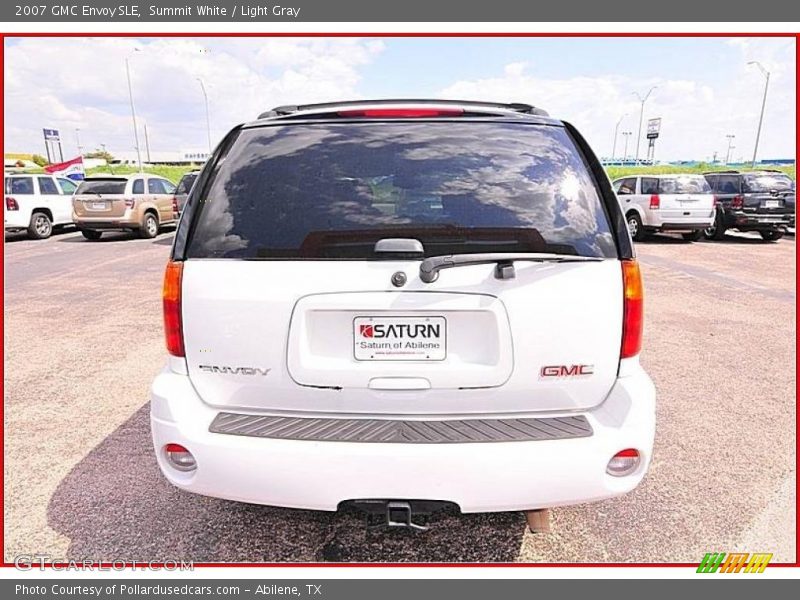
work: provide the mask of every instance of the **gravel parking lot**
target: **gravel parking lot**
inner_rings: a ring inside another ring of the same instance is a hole
[[[365,561],[698,562],[707,551],[774,552],[774,561],[795,561],[796,501],[795,238],[767,244],[755,235],[733,234],[724,242],[692,244],[664,235],[637,246],[647,286],[644,363],[658,390],[658,426],[654,461],[643,485],[624,498],[555,510],[552,534],[534,536],[526,533],[522,514],[438,515],[430,531],[366,530],[358,513],[333,514],[245,505],[187,494],[171,487],[159,474],[151,448],[147,401],[149,384],[164,362],[160,284],[173,233],[142,241],[125,234],[109,234],[93,244],[71,231],[40,242],[9,235],[5,244],[5,561],[21,554],[46,554],[56,559],[131,560],[193,560],[197,562]]]

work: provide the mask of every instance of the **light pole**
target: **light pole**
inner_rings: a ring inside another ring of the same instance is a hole
[[[633,92],[637,97],[641,103],[639,125],[636,148],[636,159],[635,161],[638,166],[639,160],[639,156],[641,136],[642,131],[643,117],[644,106],[647,100],[651,94],[658,86],[652,86],[643,98],[638,92]]]
[[[726,153],[725,164],[726,165],[730,164],[729,163],[731,150],[735,148],[736,147],[732,146],[732,142],[735,137],[735,135],[731,134],[727,134],[726,137],[728,140],[728,145]]]
[[[146,157],[147,163],[151,163],[149,140],[147,124],[148,123],[144,122],[144,135],[145,141]]]
[[[765,78],[765,84],[763,97],[757,132],[754,149],[753,157],[751,166],[754,168],[756,164],[756,160],[758,148],[763,121],[770,76],[770,72],[766,70],[760,62],[756,61],[749,61],[747,65],[756,65]]]
[[[629,138],[632,133],[631,131],[623,131],[622,134],[625,140],[624,145],[624,151],[623,161],[624,163],[627,159],[628,153],[628,142]]]
[[[81,128],[75,128],[76,142],[77,147],[79,156],[83,157],[83,149],[81,144],[79,135],[80,129]]]
[[[615,128],[614,139],[612,149],[611,161],[613,162],[615,160],[616,152],[616,147],[618,134],[618,130],[621,123],[627,115],[625,112],[616,124]]]
[[[209,105],[207,93],[202,78],[196,78],[199,83],[204,97],[207,129],[207,138],[209,157],[212,151],[211,144],[210,117],[209,112]]]
[[[130,104],[133,127],[136,153],[137,155],[137,160],[139,171],[142,172],[142,164],[138,137],[138,133],[135,108],[133,96],[129,61],[130,57],[134,52],[138,52],[139,48],[135,48],[125,59],[126,70]]]

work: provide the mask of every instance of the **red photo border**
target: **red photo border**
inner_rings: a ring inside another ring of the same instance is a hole
[[[0,124],[0,149],[4,150],[4,108],[5,38],[101,38],[110,37],[133,38],[221,38],[236,37],[311,38],[318,37],[337,38],[341,37],[394,38],[418,37],[427,38],[671,38],[793,38],[795,42],[796,64],[796,81],[795,116],[800,95],[800,80],[797,76],[797,66],[800,61],[800,33],[782,32],[765,32],[759,33],[689,32],[563,32],[559,33],[549,32],[481,32],[471,33],[437,32],[336,32],[332,33],[310,32],[167,32],[163,33],[127,32],[121,33],[95,32],[68,32],[16,33],[0,32],[0,57],[3,67],[0,77],[0,109],[3,113],[3,120]],[[317,567],[466,567],[470,568],[591,567],[660,567],[697,568],[699,563],[491,563],[343,563],[339,562],[321,563],[212,563],[193,563],[193,567],[298,567],[302,568]],[[800,540],[796,529],[795,563],[770,563],[770,567],[800,567]],[[95,570],[115,570],[119,563],[99,562],[91,564]],[[0,532],[0,543],[5,554],[5,515],[3,511],[3,526]],[[53,563],[45,566],[62,570],[70,565],[66,563]],[[0,492],[0,506],[5,507],[5,485]],[[5,425],[5,401],[0,416],[0,425]],[[5,459],[4,452],[0,454],[0,469],[4,473]],[[15,568],[14,563],[6,563],[4,557],[1,568]],[[163,563],[150,563],[149,567],[158,568],[170,565]],[[5,345],[3,351],[3,363],[0,374],[5,374]],[[4,259],[0,264],[0,277],[4,276]],[[3,296],[3,315],[0,319],[0,328],[3,323],[5,307]],[[800,141],[796,128],[796,152]],[[800,422],[800,416],[796,415],[796,433]],[[796,438],[796,459],[800,445]],[[0,430],[0,441],[4,441],[3,430]],[[795,300],[795,322],[797,317],[797,305]],[[795,267],[797,270],[797,253],[795,253]],[[795,355],[795,375],[798,362]],[[126,567],[131,567],[134,563],[126,562]],[[81,569],[84,573],[93,571]],[[800,504],[798,499],[796,509]]]

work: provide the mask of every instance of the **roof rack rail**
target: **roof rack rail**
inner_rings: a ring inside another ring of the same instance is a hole
[[[289,115],[300,112],[312,110],[320,110],[364,105],[411,104],[421,104],[444,105],[451,104],[508,110],[521,113],[542,116],[549,116],[547,112],[530,104],[514,102],[510,103],[485,102],[481,101],[434,99],[381,99],[379,100],[360,100],[333,102],[299,105],[282,105],[259,114],[258,119]]]
[[[739,174],[749,172],[759,172],[780,173],[784,174],[785,172],[779,169],[772,168],[756,167],[756,168],[747,170],[735,169],[717,170],[704,172],[704,174]]]

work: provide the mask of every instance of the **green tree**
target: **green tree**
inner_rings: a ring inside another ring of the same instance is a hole
[[[84,158],[89,158],[104,159],[108,162],[112,161],[114,157],[110,152],[106,151],[99,150],[95,150],[95,151],[84,154]]]

